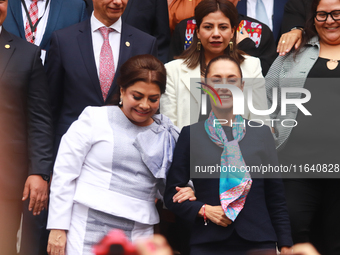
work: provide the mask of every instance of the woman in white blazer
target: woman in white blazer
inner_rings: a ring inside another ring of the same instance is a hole
[[[141,236],[149,236],[153,234],[153,225],[159,223],[159,218],[155,204],[156,193],[164,191],[166,174],[172,160],[172,154],[178,135],[178,128],[172,124],[168,118],[161,114],[155,114],[158,110],[160,97],[165,92],[166,78],[165,68],[162,63],[151,55],[139,55],[128,60],[121,68],[121,74],[118,81],[121,90],[121,99],[120,106],[87,107],[62,138],[54,168],[51,190],[47,228],[51,230],[48,243],[48,253],[55,255],[63,254],[66,247],[66,255],[92,255],[91,247],[107,234],[110,229],[115,228],[122,229],[131,241]]]
[[[199,86],[197,83],[203,75],[207,65],[212,58],[220,55],[227,54],[233,57],[240,63],[243,77],[245,77],[245,92],[248,88],[252,88],[253,102],[254,108],[258,110],[264,110],[268,109],[266,99],[265,82],[262,75],[260,60],[257,58],[245,55],[236,48],[236,30],[238,23],[238,15],[237,10],[233,4],[227,0],[204,0],[195,7],[195,16],[197,27],[193,37],[192,44],[189,48],[180,55],[179,59],[170,62],[165,65],[167,72],[167,89],[161,100],[160,112],[171,119],[174,124],[180,128],[184,126],[192,124],[198,121],[201,105],[201,90],[195,88]],[[269,115],[256,115],[250,112],[248,106],[245,105],[243,117],[250,120],[262,121],[266,124],[270,126]],[[247,93],[245,93],[245,102],[247,102]],[[196,78],[195,80],[190,78]]]

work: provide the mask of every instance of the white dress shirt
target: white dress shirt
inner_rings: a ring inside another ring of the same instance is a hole
[[[99,78],[100,56],[101,48],[104,41],[104,39],[102,35],[98,29],[101,27],[106,26],[98,20],[92,13],[91,20],[90,19],[91,25],[92,37],[93,49],[98,76]],[[113,56],[114,60],[115,72],[117,69],[119,54],[121,37],[122,23],[121,18],[119,18],[115,23],[109,26],[115,30],[109,34],[109,42],[112,49]]]
[[[43,38],[45,31],[48,19],[50,8],[50,4],[51,0],[49,2],[45,12],[46,2],[48,0],[38,0],[37,4],[38,8],[38,18],[42,17],[39,23],[38,24],[35,36],[35,40],[34,44],[39,46]],[[25,28],[27,21],[27,17],[25,9],[22,3],[22,12],[24,24],[24,28]],[[29,13],[30,6],[32,2],[32,0],[25,0],[26,6]]]
[[[274,0],[262,0],[266,10],[267,15],[269,22],[269,27],[272,31],[273,29],[273,25],[272,20],[274,4]],[[247,0],[247,16],[251,17],[255,19],[256,19],[256,8],[257,0]]]

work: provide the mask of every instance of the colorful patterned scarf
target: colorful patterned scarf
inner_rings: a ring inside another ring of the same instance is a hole
[[[215,114],[211,111],[209,117],[205,122],[205,129],[211,140],[220,147],[223,148],[221,159],[220,187],[219,191],[221,204],[226,215],[230,220],[234,221],[239,213],[243,209],[246,198],[251,187],[252,181],[250,175],[242,166],[246,166],[239,145],[239,143],[245,135],[246,131],[244,125],[240,124],[234,124],[232,127],[233,140],[229,142],[221,124],[214,124]],[[243,118],[239,114],[235,118],[235,123],[243,123]],[[223,168],[230,171],[222,171]]]

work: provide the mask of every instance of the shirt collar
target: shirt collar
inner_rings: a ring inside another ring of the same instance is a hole
[[[90,19],[92,32],[94,32],[100,28],[101,27],[106,26],[96,18],[92,12],[91,21]],[[110,26],[110,28],[113,28],[116,32],[121,33],[121,27],[122,25],[121,16],[117,21]]]
[[[2,31],[2,25],[0,25],[0,35]]]
[[[29,4],[33,3],[32,2],[32,0],[25,0],[26,4],[28,3]],[[37,0],[37,2],[45,2],[48,0]],[[50,0],[50,1],[51,1],[52,0]]]

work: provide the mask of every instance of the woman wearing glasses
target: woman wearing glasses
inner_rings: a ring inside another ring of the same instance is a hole
[[[300,175],[294,175],[292,179],[286,179],[285,184],[286,196],[292,227],[293,241],[296,243],[309,241],[315,244],[322,254],[340,254],[340,222],[338,218],[340,211],[340,180],[330,172],[339,173],[340,138],[338,131],[340,127],[340,122],[337,118],[340,106],[340,88],[338,80],[329,78],[340,78],[340,0],[312,0],[312,16],[306,23],[301,45],[296,51],[284,56],[278,57],[267,74],[266,79],[268,101],[269,107],[274,100],[272,88],[294,87],[307,89],[311,95],[311,99],[303,105],[313,116],[306,115],[294,105],[288,105],[286,115],[279,106],[270,118],[280,120],[275,122],[275,133],[280,164],[296,167]],[[301,100],[305,96],[300,93],[287,94],[291,99]],[[282,125],[281,120],[293,119],[295,121],[286,122],[286,128]]]

